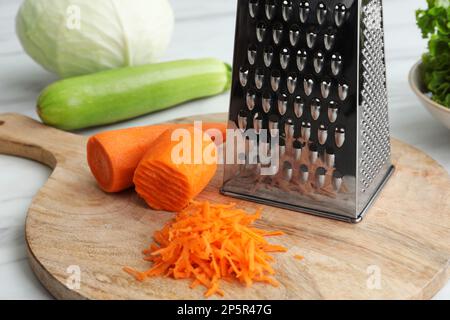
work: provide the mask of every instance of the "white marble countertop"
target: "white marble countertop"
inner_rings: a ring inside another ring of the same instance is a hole
[[[385,22],[392,135],[425,151],[450,171],[450,132],[431,117],[422,107],[408,86],[407,75],[410,68],[420,57],[425,48],[425,43],[415,25],[414,9],[425,6],[425,0],[384,0]],[[24,239],[24,222],[27,210],[33,197],[49,176],[50,170],[39,164],[31,161],[0,155],[0,299],[51,299],[50,295],[40,284],[34,276],[27,262]],[[216,57],[231,62],[234,37],[235,3],[229,0],[171,0],[175,10],[177,21],[174,39],[165,59],[209,56]],[[1,0],[0,5],[0,113],[9,112],[17,112],[36,118],[35,103],[38,93],[56,78],[35,64],[23,51],[15,35],[14,26],[14,19],[21,0]],[[143,117],[107,128],[126,127],[159,122],[190,115],[223,112],[228,111],[228,94],[187,104],[171,110]],[[450,299],[450,283],[434,298],[439,299]],[[91,134],[91,130],[82,134]]]

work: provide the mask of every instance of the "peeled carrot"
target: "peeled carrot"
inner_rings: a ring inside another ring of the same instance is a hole
[[[267,242],[266,237],[283,235],[283,232],[275,232],[258,229],[252,225],[262,216],[260,211],[250,215],[232,205],[228,205],[193,202],[189,208],[177,214],[174,220],[167,223],[162,229],[154,234],[154,242],[148,249],[144,250],[145,260],[153,263],[152,269],[142,272],[126,266],[123,270],[134,277],[139,281],[143,281],[151,277],[166,276],[176,279],[191,279],[192,283],[189,287],[193,289],[200,285],[206,288],[205,296],[209,297],[215,294],[223,296],[224,292],[220,288],[220,280],[235,280],[246,286],[250,286],[255,282],[260,282],[278,286],[278,282],[273,278],[275,271],[270,265],[275,259],[269,254],[274,251],[279,252],[287,252],[286,248],[271,245]]]
[[[141,127],[105,132],[95,135],[89,139],[87,147],[87,157],[89,166],[101,189],[110,193],[123,191],[133,186],[133,177],[138,164],[154,143],[166,130],[194,126],[187,124],[167,124],[165,125],[158,125]],[[206,123],[201,127],[206,131],[212,129],[216,129],[220,131],[225,139],[226,125],[219,123]]]
[[[201,131],[193,127],[184,129],[187,139],[180,139],[180,141],[173,141],[172,135],[175,130],[169,129],[158,138],[139,164],[134,175],[134,182],[136,191],[147,203],[152,209],[176,212],[185,209],[189,204],[208,184],[215,175],[217,168],[217,149],[212,139]],[[179,156],[184,156],[184,159],[174,159],[174,154]],[[203,154],[210,155],[212,159],[204,159]],[[185,147],[185,149],[178,148],[182,143]],[[181,151],[177,154],[175,150]]]

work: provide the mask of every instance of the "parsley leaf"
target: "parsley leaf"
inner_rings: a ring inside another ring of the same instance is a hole
[[[433,100],[445,106],[450,108],[450,0],[427,0],[428,8],[424,10],[418,9],[416,13],[417,24],[421,31],[423,38],[428,39],[428,52],[423,55],[423,77],[426,87],[432,94]]]

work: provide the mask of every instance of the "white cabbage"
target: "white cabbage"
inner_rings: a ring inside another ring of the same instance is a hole
[[[68,77],[121,67],[140,65],[155,62],[161,57],[169,45],[174,25],[173,11],[168,0],[25,0],[20,9],[16,19],[16,31],[24,49],[32,58],[46,69],[57,74],[62,77]]]

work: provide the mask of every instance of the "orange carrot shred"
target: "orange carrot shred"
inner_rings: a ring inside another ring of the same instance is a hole
[[[224,292],[220,288],[220,282],[235,280],[248,287],[257,282],[278,286],[278,282],[271,277],[276,273],[270,264],[275,260],[269,253],[288,251],[284,247],[271,244],[264,238],[284,235],[279,231],[269,231],[256,228],[252,224],[261,217],[261,209],[252,215],[244,211],[236,208],[234,204],[227,205],[193,201],[189,207],[176,215],[175,219],[167,223],[162,230],[155,232],[154,237],[155,243],[143,251],[144,259],[153,263],[153,267],[142,273],[127,266],[123,270],[139,281],[143,281],[149,277],[166,276],[175,279],[191,279],[190,289],[202,286],[206,288],[205,297],[216,295],[223,296]]]

